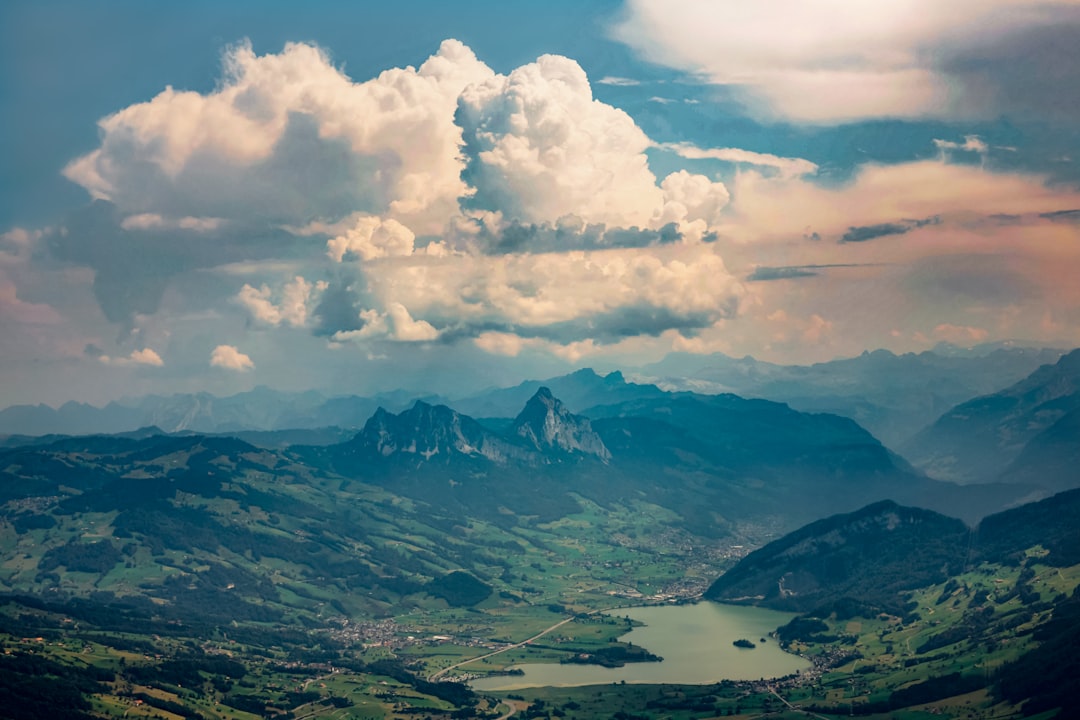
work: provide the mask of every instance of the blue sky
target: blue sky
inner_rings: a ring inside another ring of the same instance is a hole
[[[813,362],[883,347],[899,352],[1010,339],[1080,345],[1080,171],[1080,7],[1075,2],[963,1],[943,7],[921,0],[866,5],[850,0],[744,3],[718,1],[395,3],[393,7],[341,2],[16,2],[0,8],[0,97],[6,129],[0,136],[0,404],[110,399],[125,394],[203,390],[226,394],[259,385],[363,393],[400,386],[441,391],[509,382],[584,366],[615,367],[648,363],[672,351],[748,355],[780,362]]]

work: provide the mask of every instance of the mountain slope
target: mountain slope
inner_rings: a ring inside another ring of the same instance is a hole
[[[872,504],[852,513],[832,516],[809,524],[753,552],[717,579],[705,594],[708,599],[747,602],[782,609],[804,612],[845,599],[855,600],[867,606],[898,610],[901,592],[939,583],[981,562],[1019,564],[1024,552],[1037,545],[1043,545],[1042,563],[1060,568],[1080,563],[1080,530],[1075,521],[1080,509],[1080,490],[1071,490],[1039,502],[1027,504],[986,517],[972,530],[961,521],[919,508],[903,507],[889,501]]]
[[[961,521],[926,510],[899,506],[889,500],[868,506],[852,513],[830,517],[810,524],[752,553],[715,581],[705,593],[707,599],[731,601],[750,601],[778,609],[804,612],[848,598],[896,612],[901,610],[898,592],[941,582],[960,570],[966,560],[968,529]]]
[[[1008,467],[1021,456],[1026,445],[1067,415],[1080,410],[1080,350],[1074,350],[1052,365],[1043,366],[1023,380],[1002,391],[974,399],[953,408],[903,446],[900,451],[915,465],[935,477],[962,483],[987,482],[998,479],[1024,479],[1017,470],[1002,476]],[[1040,485],[1056,490],[1076,486],[1080,477],[1074,473],[1042,479]],[[1059,441],[1068,442],[1068,436],[1059,436]],[[1080,442],[1080,438],[1073,437],[1073,445]]]
[[[1000,476],[1001,482],[1016,483],[1045,487],[1054,492],[1080,486],[1080,408],[1070,411],[1026,443],[1018,456]]]

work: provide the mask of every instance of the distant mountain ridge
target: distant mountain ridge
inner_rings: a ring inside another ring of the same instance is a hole
[[[1075,433],[1080,424],[1080,349],[1062,356],[1056,363],[1042,366],[1025,378],[1005,389],[955,406],[901,448],[905,457],[932,476],[961,483],[994,481],[1035,482],[1052,492],[1080,485],[1080,473],[1075,462],[1080,459],[1080,434]]]
[[[380,407],[392,412],[406,411],[418,400],[435,405],[446,405],[465,415],[478,418],[513,418],[540,387],[549,387],[571,411],[646,396],[661,397],[665,392],[654,386],[628,383],[619,371],[601,377],[591,369],[584,369],[559,377],[525,382],[515,387],[492,390],[454,401],[438,395],[393,390],[367,397],[352,395],[328,397],[313,391],[298,393],[281,392],[264,387],[226,397],[218,397],[205,393],[183,394],[165,397],[152,395],[137,399],[113,402],[101,407],[71,401],[56,409],[43,405],[17,405],[0,410],[0,435],[24,436],[114,434],[153,426],[169,432],[225,433],[333,428],[361,428]]]
[[[710,355],[671,354],[660,362],[638,368],[640,376],[667,389],[711,393],[733,393],[746,397],[758,397],[786,403],[803,412],[827,412],[852,418],[894,449],[955,405],[980,395],[995,392],[1022,379],[1042,365],[1058,361],[1064,350],[1024,347],[1007,344],[997,344],[969,350],[942,345],[932,351],[897,355],[885,350],[867,351],[858,356],[805,366],[782,366],[749,358],[733,358],[719,353]]]
[[[721,355],[672,354],[660,362],[635,370],[640,377],[655,378],[662,388],[648,381],[630,382],[619,370],[603,376],[588,368],[545,380],[530,380],[513,387],[488,390],[457,399],[396,389],[369,397],[352,395],[328,396],[319,392],[282,392],[263,387],[221,398],[205,393],[145,397],[111,402],[101,408],[73,401],[58,407],[19,405],[0,410],[0,435],[36,436],[127,432],[154,425],[168,432],[186,431],[208,433],[361,427],[380,405],[394,413],[408,409],[417,398],[431,404],[443,404],[474,418],[513,418],[540,386],[549,387],[571,412],[580,413],[591,407],[662,395],[667,390],[715,394],[727,392],[785,402],[804,412],[831,412],[856,420],[893,448],[956,404],[1013,384],[1042,364],[1055,362],[1063,351],[1004,346],[965,351],[942,346],[929,353],[897,355],[881,350],[810,366],[781,366],[748,358],[736,359]]]
[[[380,408],[354,438],[342,443],[320,447],[296,447],[289,451],[304,463],[324,466],[341,475],[389,488],[417,500],[497,519],[509,512],[554,519],[578,506],[576,494],[603,505],[639,497],[677,512],[696,533],[728,534],[748,518],[778,517],[785,526],[885,498],[922,503],[975,519],[1023,496],[1025,487],[965,489],[923,478],[852,420],[834,415],[801,413],[779,403],[725,396],[645,392],[637,399],[589,408],[587,416],[574,414],[546,387],[538,388],[512,422],[482,423],[449,407],[419,402],[399,415]]]

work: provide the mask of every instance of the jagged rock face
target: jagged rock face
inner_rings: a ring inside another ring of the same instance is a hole
[[[542,386],[529,401],[516,419],[514,425],[515,433],[543,453],[554,450],[566,453],[578,453],[595,456],[606,462],[611,459],[611,454],[587,418],[570,413],[548,388]]]
[[[456,455],[483,457],[495,462],[503,462],[523,455],[522,451],[489,432],[473,419],[459,414],[446,406],[434,406],[418,401],[411,409],[397,415],[380,408],[367,423],[357,439],[364,446],[385,457],[397,454],[412,454],[428,460],[436,457],[447,458]]]

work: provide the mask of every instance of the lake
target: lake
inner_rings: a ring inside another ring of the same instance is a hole
[[[615,618],[628,616],[645,624],[620,637],[622,642],[630,642],[664,658],[663,662],[633,663],[620,668],[607,668],[591,665],[539,663],[518,665],[524,672],[523,676],[497,676],[475,680],[470,685],[477,690],[510,690],[530,687],[557,686],[562,687],[625,682],[639,684],[709,684],[722,680],[752,680],[785,676],[810,667],[809,661],[782,651],[776,641],[767,635],[792,619],[795,615],[758,608],[702,602],[693,605],[638,607],[610,612]],[[733,646],[733,642],[741,638],[749,639],[758,646],[753,649],[741,649]]]

